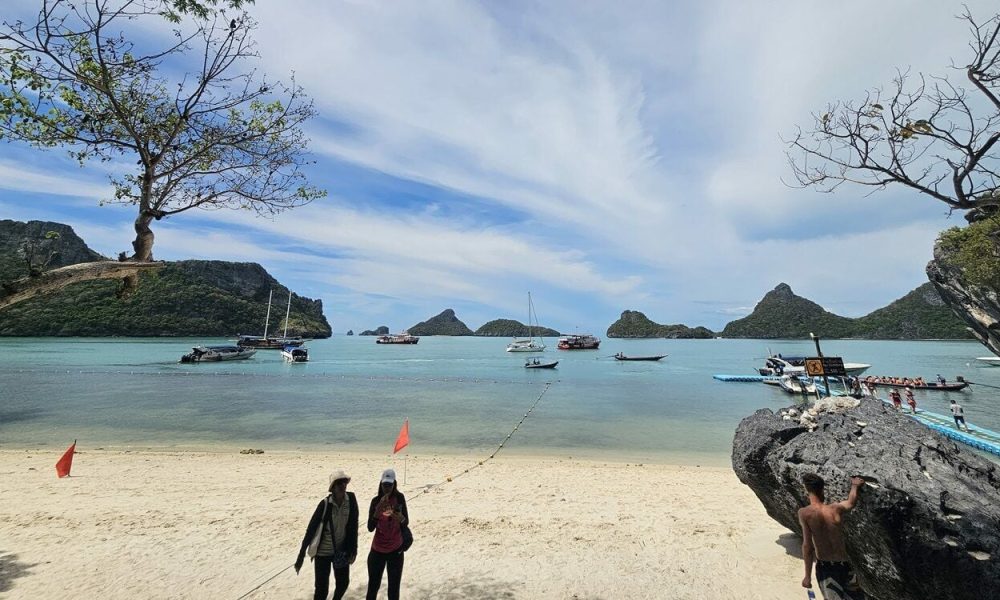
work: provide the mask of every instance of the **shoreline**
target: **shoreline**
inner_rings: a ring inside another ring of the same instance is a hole
[[[416,460],[425,457],[434,457],[463,459],[474,462],[489,459],[490,454],[496,453],[495,459],[545,460],[572,460],[585,462],[626,464],[635,463],[666,466],[682,466],[731,469],[730,454],[699,452],[646,453],[597,449],[565,449],[548,451],[543,448],[518,448],[506,446],[500,450],[444,448],[434,447],[414,453],[403,450],[398,456]],[[241,450],[260,449],[264,454],[279,455],[314,455],[335,453],[339,455],[365,457],[383,456],[388,460],[392,459],[393,453],[372,446],[339,444],[337,449],[324,445],[298,445],[275,443],[250,442],[238,444],[227,441],[217,443],[133,444],[103,444],[91,446],[82,442],[78,444],[76,454],[95,453],[135,453],[228,455],[239,454]],[[69,444],[58,446],[54,443],[43,442],[33,445],[0,443],[0,453],[47,452],[63,453]]]
[[[407,496],[415,542],[406,557],[402,591],[409,597],[498,598],[770,598],[798,593],[801,561],[788,554],[790,533],[769,518],[750,490],[738,482],[730,468],[502,454],[483,463],[466,456],[417,454],[405,459],[406,482],[399,487]],[[237,598],[276,573],[276,577],[248,598],[309,598],[312,591],[312,570],[308,562],[297,577],[291,569],[309,515],[326,490],[328,472],[342,466],[353,478],[350,486],[364,512],[383,468],[394,466],[403,482],[402,457],[349,451],[278,452],[250,455],[219,452],[120,450],[83,450],[75,458],[72,477],[57,480],[53,465],[64,450],[3,448],[0,452],[0,472],[5,482],[0,505],[0,535],[5,541],[0,560],[11,567],[0,582],[14,598],[56,597],[70,592],[83,597]],[[352,568],[348,598],[361,598],[367,579],[362,555]],[[371,540],[362,520],[359,544],[365,554]]]

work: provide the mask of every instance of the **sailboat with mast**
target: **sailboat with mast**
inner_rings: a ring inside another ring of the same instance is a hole
[[[264,336],[238,335],[237,345],[244,348],[271,349],[283,350],[287,347],[297,347],[302,345],[306,342],[299,336],[288,338],[287,333],[288,321],[290,313],[291,293],[290,289],[288,303],[286,310],[285,329],[284,336],[268,338],[269,319],[270,315],[273,293],[273,289],[269,293],[268,307],[265,321]]]
[[[527,339],[521,338],[516,338],[506,346],[506,352],[543,352],[546,348],[544,341],[541,337],[536,342],[533,336],[533,320],[534,326],[538,326],[537,316],[535,314],[530,291],[528,294],[528,333],[529,335]]]

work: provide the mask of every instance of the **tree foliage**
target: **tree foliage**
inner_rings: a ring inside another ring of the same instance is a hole
[[[1000,13],[980,24],[967,9],[960,17],[969,24],[971,59],[965,66],[956,67],[972,86],[969,90],[945,76],[913,76],[901,70],[887,90],[869,90],[860,101],[839,101],[831,103],[822,113],[814,114],[811,129],[800,129],[789,142],[789,160],[798,184],[829,192],[846,182],[879,188],[900,184],[943,202],[953,210],[982,209],[993,212],[1000,204],[1000,92]]]
[[[101,202],[136,206],[134,261],[152,261],[152,221],[197,208],[240,208],[267,215],[321,198],[323,192],[307,184],[303,171],[307,141],[301,126],[315,113],[311,102],[293,81],[287,85],[262,77],[248,64],[258,57],[252,36],[257,24],[241,9],[244,0],[45,0],[34,22],[4,22],[0,34],[0,136],[44,148],[63,147],[78,161],[135,161],[135,167],[111,178],[114,194]],[[178,28],[164,35],[147,32],[139,39],[136,22],[164,17]],[[227,6],[235,15],[222,12]]]
[[[952,228],[943,232],[939,238],[939,246],[948,259],[961,267],[964,278],[971,284],[1000,292],[1000,237],[1000,216],[993,215],[988,218],[982,219],[964,228]]]

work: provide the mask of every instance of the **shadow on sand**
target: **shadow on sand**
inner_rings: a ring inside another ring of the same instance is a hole
[[[779,546],[783,547],[787,555],[800,559],[803,558],[801,550],[802,546],[802,538],[796,534],[792,533],[784,533],[779,536],[775,542]]]
[[[422,600],[512,600],[516,597],[514,592],[511,588],[516,586],[516,583],[487,579],[472,581],[458,578],[454,578],[436,584],[419,587],[406,595]]]
[[[10,591],[14,585],[14,580],[31,574],[30,569],[37,565],[24,563],[17,560],[17,555],[0,550],[0,594]]]

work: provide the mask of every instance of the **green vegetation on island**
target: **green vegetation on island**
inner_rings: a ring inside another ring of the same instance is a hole
[[[537,337],[557,337],[561,335],[558,331],[547,327],[535,326],[530,328],[518,321],[510,319],[495,319],[484,324],[475,331],[474,336],[493,337],[520,337],[527,338],[529,335]]]
[[[693,328],[681,324],[671,325],[663,325],[653,322],[641,312],[637,311],[627,310],[622,313],[620,318],[607,329],[607,338],[645,338],[704,339],[714,338],[715,334],[709,329],[700,326]]]
[[[773,290],[767,293],[749,316],[730,322],[722,331],[722,337],[775,339],[808,338],[810,333],[827,338],[896,339],[967,339],[971,337],[960,320],[942,300],[930,283],[924,284],[898,300],[863,317],[854,319],[830,313],[814,302],[796,295],[787,284],[781,283]]]
[[[378,327],[374,330],[365,330],[358,335],[363,336],[380,336],[389,334],[389,330],[388,326],[383,325]]]
[[[119,297],[119,282],[106,280],[72,284],[61,291],[7,307],[0,318],[0,336],[201,336],[226,337],[240,334],[263,335],[269,291],[274,293],[269,334],[280,334],[284,328],[284,313],[289,291],[256,263],[191,260],[165,263],[161,269],[140,275],[140,286],[130,295]],[[0,284],[25,274],[28,268],[19,249],[42,242],[50,230],[58,232],[59,262],[66,264],[88,261],[101,256],[88,248],[69,226],[56,223],[0,221]],[[329,337],[332,329],[323,314],[322,302],[293,294],[287,334],[315,338]]]
[[[447,309],[434,317],[411,327],[407,330],[410,335],[419,336],[433,336],[437,335],[448,336],[470,336],[474,333],[464,323],[457,318],[453,309]]]

